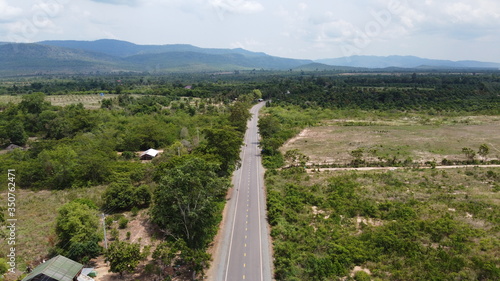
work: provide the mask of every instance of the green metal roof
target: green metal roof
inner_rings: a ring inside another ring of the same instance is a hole
[[[44,280],[70,281],[80,272],[83,267],[83,265],[65,257],[60,255],[55,257],[36,267],[30,274],[25,277],[22,281],[39,280],[37,279]]]

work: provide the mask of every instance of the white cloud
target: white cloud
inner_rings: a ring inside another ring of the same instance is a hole
[[[22,9],[18,7],[11,6],[5,1],[7,0],[0,0],[0,22],[7,22],[21,15],[22,13]]]
[[[218,15],[221,20],[224,19],[224,15],[227,13],[236,14],[248,14],[262,11],[264,9],[262,5],[256,1],[240,0],[209,0],[209,4],[214,8]]]
[[[401,23],[415,34],[438,34],[442,36],[458,39],[479,38],[491,33],[495,30],[499,31],[500,23],[500,2],[493,0],[463,0],[459,1],[445,0],[438,1],[427,0],[423,2],[413,2],[404,9],[401,15]]]
[[[96,2],[108,4],[119,5],[134,6],[138,5],[140,1],[138,0],[92,0],[90,1]]]

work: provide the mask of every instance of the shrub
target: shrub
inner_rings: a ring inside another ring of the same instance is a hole
[[[138,187],[135,187],[128,183],[123,182],[119,183],[114,183],[109,186],[104,193],[103,198],[105,203],[105,207],[107,212],[115,212],[129,210],[135,207],[146,207],[150,205],[151,199],[151,193],[146,185],[142,185]]]
[[[119,239],[119,233],[118,229],[114,228],[112,228],[110,233],[111,237],[111,240],[118,241]]]
[[[123,156],[121,157],[127,160],[133,159],[135,157],[135,153],[130,151],[124,151],[121,156]]]
[[[105,224],[108,229],[110,229],[111,228],[114,221],[113,217],[111,216],[107,216],[105,219]]]
[[[135,205],[131,210],[131,215],[135,217],[136,216],[138,215],[139,210]]]
[[[357,271],[354,276],[354,280],[359,281],[370,281],[371,279],[369,274],[363,271]]]
[[[126,228],[129,221],[127,218],[123,217],[121,217],[118,222],[119,226],[120,229],[124,229]]]

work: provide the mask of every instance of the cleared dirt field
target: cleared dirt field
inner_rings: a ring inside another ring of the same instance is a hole
[[[292,149],[297,149],[310,157],[310,162],[317,164],[344,164],[354,160],[349,152],[360,148],[364,150],[363,159],[367,161],[375,161],[380,158],[391,158],[395,157],[399,160],[410,158],[414,161],[422,162],[435,160],[439,162],[445,158],[449,160],[466,160],[461,148],[470,147],[476,152],[481,144],[487,144],[490,149],[488,159],[500,159],[500,117],[477,116],[475,117],[445,118],[437,120],[410,120],[406,119],[396,120],[334,120],[326,121],[323,126],[307,128],[280,148],[283,153]]]

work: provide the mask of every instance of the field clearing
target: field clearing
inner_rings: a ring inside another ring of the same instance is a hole
[[[434,160],[438,163],[444,159],[453,160],[467,160],[462,153],[462,147],[470,147],[476,152],[481,144],[487,144],[490,149],[488,159],[500,159],[500,128],[500,118],[487,116],[472,116],[468,117],[447,118],[440,120],[428,120],[424,123],[421,119],[381,120],[332,120],[323,122],[323,126],[306,128],[299,134],[284,145],[281,149],[283,153],[292,149],[297,149],[311,158],[309,163],[320,164],[346,164],[354,159],[348,153],[359,148],[364,150],[364,161],[375,161],[380,158],[386,159],[395,157],[399,160],[411,159],[421,163]]]
[[[66,106],[66,105],[82,103],[86,109],[96,109],[100,108],[102,99],[106,99],[115,98],[119,96],[116,94],[105,94],[103,97],[98,94],[90,94],[86,95],[46,95],[45,100],[56,106]],[[21,96],[0,95],[0,103],[8,103],[10,102],[15,103],[19,103],[23,97]],[[130,95],[136,98],[144,95]]]
[[[79,198],[87,198],[100,205],[101,200],[101,196],[105,189],[101,186],[96,187],[53,191],[44,190],[42,191],[31,191],[19,189],[15,191],[16,197],[16,216],[17,220],[16,237],[16,253],[18,265],[17,270],[24,270],[28,264],[34,261],[41,261],[49,254],[49,250],[57,240],[55,233],[55,226],[58,208],[66,203]],[[2,243],[1,252],[6,253],[9,245]],[[1,195],[2,199],[8,197],[4,191]]]

